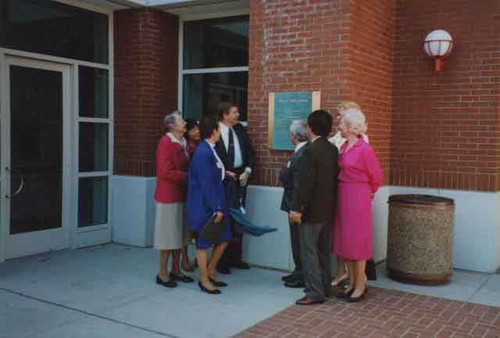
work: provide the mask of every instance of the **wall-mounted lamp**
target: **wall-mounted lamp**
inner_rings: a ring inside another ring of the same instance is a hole
[[[427,54],[435,59],[435,71],[441,71],[444,67],[444,60],[450,53],[453,47],[453,40],[451,35],[447,31],[443,30],[434,30],[427,35],[424,42],[424,49]]]

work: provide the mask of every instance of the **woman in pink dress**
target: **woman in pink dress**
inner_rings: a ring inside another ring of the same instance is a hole
[[[350,285],[348,289],[338,294],[341,298],[346,298],[353,303],[363,298],[367,290],[366,286],[365,271],[366,260],[372,257],[372,201],[376,192],[383,181],[383,171],[372,147],[364,141],[362,136],[366,131],[366,122],[364,114],[358,109],[348,109],[342,114],[339,126],[342,137],[346,139],[340,150],[339,167],[338,205],[335,219],[333,241],[333,253],[347,262],[348,266]]]

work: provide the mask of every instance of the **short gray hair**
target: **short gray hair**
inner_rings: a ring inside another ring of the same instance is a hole
[[[167,132],[171,130],[173,126],[177,123],[182,115],[180,111],[176,110],[168,114],[164,117],[164,127]]]
[[[366,120],[365,115],[359,109],[355,109],[351,108],[346,110],[342,112],[340,122],[345,124],[348,132],[358,135],[365,134],[367,129]]]
[[[299,141],[300,142],[304,142],[308,140],[307,135],[307,121],[302,119],[296,119],[298,120],[293,120],[290,126],[290,132],[294,135],[296,136]]]

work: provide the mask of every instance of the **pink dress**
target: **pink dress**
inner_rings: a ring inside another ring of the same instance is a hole
[[[338,198],[332,242],[333,254],[348,260],[366,260],[372,257],[372,196],[383,182],[383,171],[372,147],[361,138],[346,152],[347,142],[342,145],[339,160],[340,174],[339,172]]]

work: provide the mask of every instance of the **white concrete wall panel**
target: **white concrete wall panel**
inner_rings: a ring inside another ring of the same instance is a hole
[[[454,266],[461,269],[488,272],[494,272],[500,265],[500,193],[431,189],[394,186],[383,186],[377,193],[374,201],[373,214],[373,255],[376,262],[386,259],[388,220],[388,196],[396,194],[425,194],[452,198],[455,202]],[[244,236],[244,260],[252,264],[279,269],[293,269],[287,214],[280,210],[280,206],[283,189],[279,187],[257,186],[249,186],[246,211],[250,219],[256,223],[277,227],[279,231],[258,237]],[[152,245],[154,229],[154,215],[155,211],[153,197],[155,178],[120,176],[114,176],[112,180],[112,221],[113,233],[112,237],[114,242],[144,247]]]

